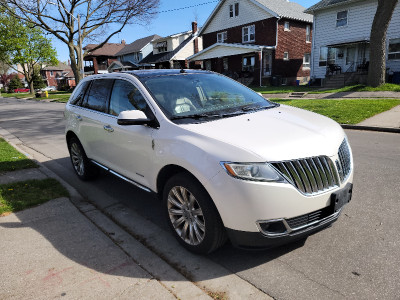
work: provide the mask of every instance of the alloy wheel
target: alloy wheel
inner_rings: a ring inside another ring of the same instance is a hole
[[[205,236],[205,221],[202,210],[198,202],[192,193],[184,187],[178,186],[174,186],[170,191],[168,195],[168,212],[170,220],[176,232],[180,237],[184,241],[188,244],[193,246],[198,245],[202,242]]]
[[[83,176],[84,174],[84,158],[81,150],[77,144],[76,143],[72,143],[71,148],[71,158],[74,168],[78,175]]]

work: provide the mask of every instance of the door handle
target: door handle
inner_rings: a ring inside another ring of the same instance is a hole
[[[104,131],[105,130],[109,132],[114,132],[114,129],[109,125],[104,125],[103,129],[104,127]]]
[[[82,121],[83,120],[81,116],[80,115],[76,115],[75,117],[78,121]]]

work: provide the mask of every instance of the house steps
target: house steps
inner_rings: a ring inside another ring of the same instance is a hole
[[[252,84],[254,80],[254,77],[241,77],[237,79],[237,81],[246,86],[248,86]]]
[[[288,98],[302,98],[308,94],[305,92],[293,92],[289,94]]]

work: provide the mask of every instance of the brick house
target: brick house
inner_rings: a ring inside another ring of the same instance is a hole
[[[57,66],[47,66],[42,68],[41,71],[42,78],[46,81],[46,85],[49,87],[55,87],[60,90],[63,89],[69,89],[76,86],[74,75],[70,66],[60,62]]]
[[[252,84],[263,85],[271,83],[276,84],[294,84],[298,80],[305,83],[309,81],[310,77],[311,46],[312,36],[312,16],[303,12],[305,8],[298,4],[284,0],[221,0],[208,19],[199,34],[202,38],[204,50],[188,58],[191,61],[203,61],[203,68],[225,74],[241,81],[246,84]]]
[[[93,51],[91,50],[98,45],[93,44],[89,44],[82,49],[85,51],[84,60],[84,72],[86,76],[94,74],[108,73],[108,69],[112,63],[117,60],[117,53],[123,49],[126,45],[126,43],[123,39],[120,43],[106,43],[100,48]]]

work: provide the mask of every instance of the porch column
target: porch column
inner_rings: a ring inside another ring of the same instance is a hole
[[[93,57],[93,64],[94,74],[98,74],[98,67],[97,58],[95,57]]]

